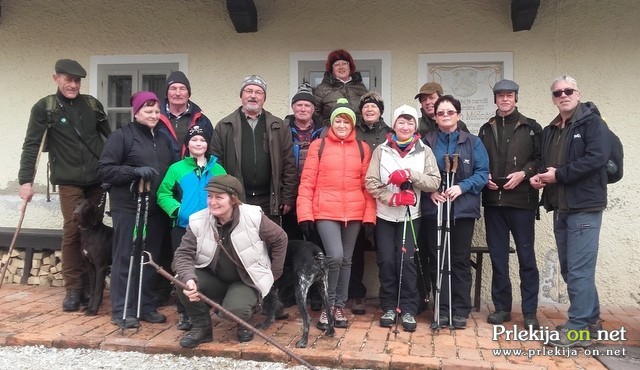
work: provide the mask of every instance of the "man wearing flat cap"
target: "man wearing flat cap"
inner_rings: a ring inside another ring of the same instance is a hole
[[[438,127],[435,118],[435,113],[434,104],[443,94],[443,88],[438,82],[426,82],[420,89],[414,98],[420,100],[422,117],[420,119],[418,126],[418,133],[424,138],[427,132],[437,131]],[[461,121],[458,121],[458,128],[463,131],[469,132],[465,123]]]
[[[22,150],[18,177],[20,185],[19,196],[23,201],[30,202],[34,194],[33,185],[36,162],[41,142],[46,137],[46,147],[51,165],[51,182],[58,187],[63,224],[62,258],[64,282],[67,292],[62,305],[63,311],[79,311],[83,288],[88,289],[88,280],[81,250],[79,229],[73,218],[73,209],[80,200],[88,199],[97,204],[102,193],[96,171],[98,160],[103,148],[104,142],[111,130],[102,104],[90,95],[80,94],[81,79],[86,77],[86,71],[76,60],[62,59],[56,62],[53,80],[57,87],[57,92],[41,99],[33,106],[27,128]]]
[[[294,208],[297,194],[298,178],[294,161],[291,129],[282,120],[263,109],[267,93],[267,84],[259,75],[249,75],[243,81],[239,91],[241,106],[216,124],[212,144],[212,152],[229,174],[237,178],[244,186],[246,203],[260,206],[265,214],[279,224],[281,215],[286,214]]]
[[[517,108],[519,85],[514,81],[504,79],[493,85],[494,101],[497,107],[496,114],[480,128],[478,136],[486,148],[490,162],[490,179],[482,194],[487,243],[492,263],[492,300],[496,310],[488,315],[488,323],[498,325],[511,321],[512,301],[512,288],[510,280],[509,267],[510,233],[514,239],[519,265],[521,300],[521,309],[524,319],[524,328],[539,329],[539,324],[536,315],[538,305],[539,277],[534,248],[535,231],[534,227],[539,201],[538,191],[531,186],[528,179],[536,175],[541,164],[542,127],[535,120],[525,117]]]

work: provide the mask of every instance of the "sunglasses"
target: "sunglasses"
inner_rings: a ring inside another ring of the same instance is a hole
[[[436,115],[442,117],[446,115],[451,116],[458,113],[457,112],[456,110],[447,110],[445,111],[440,111],[436,112]]]
[[[552,95],[555,97],[561,97],[563,93],[567,96],[569,96],[573,95],[574,92],[578,90],[570,88],[569,88],[566,89],[558,90],[552,92]]]

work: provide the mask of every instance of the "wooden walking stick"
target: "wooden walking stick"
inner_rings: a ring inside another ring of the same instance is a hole
[[[225,317],[241,325],[279,349],[304,366],[310,369],[316,369],[316,368],[298,355],[273,339],[273,338],[265,334],[223,307],[200,292],[199,290],[197,293],[199,298],[210,306],[223,313]],[[155,268],[158,273],[159,274],[169,280],[179,288],[184,289],[190,289],[187,285],[170,274],[160,266],[153,261],[152,256],[147,250],[142,252],[147,255],[148,259],[145,263]]]
[[[0,275],[0,289],[2,286],[4,281],[5,275],[11,256],[13,250],[18,236],[25,216],[27,205],[30,202],[26,198],[21,205],[20,217],[9,248],[7,256],[8,256],[7,262],[3,266]],[[46,128],[41,140],[36,159],[33,173],[33,177],[34,181],[37,171],[38,163],[46,141],[46,137],[48,132],[48,128]]]

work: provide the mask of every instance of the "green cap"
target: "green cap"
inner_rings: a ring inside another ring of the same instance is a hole
[[[336,101],[336,105],[330,117],[330,122],[334,121],[335,117],[341,114],[347,114],[351,119],[352,125],[355,125],[356,120],[356,116],[354,112],[351,108],[347,99],[345,98],[340,98]]]

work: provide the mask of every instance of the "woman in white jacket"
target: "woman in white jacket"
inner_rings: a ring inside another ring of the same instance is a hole
[[[418,233],[419,222],[414,222],[420,215],[419,199],[421,191],[428,192],[436,191],[440,184],[440,175],[436,161],[431,149],[420,140],[420,135],[416,133],[418,119],[416,109],[405,104],[394,110],[393,125],[394,133],[389,133],[386,142],[375,149],[366,176],[366,188],[376,200],[376,211],[377,219],[375,232],[380,285],[379,298],[384,314],[380,320],[381,327],[391,327],[401,313],[402,324],[404,331],[414,331],[416,327],[415,316],[417,312],[419,296],[417,288],[418,274],[414,260],[415,248],[415,237]],[[402,267],[402,281],[400,281],[400,271]]]

